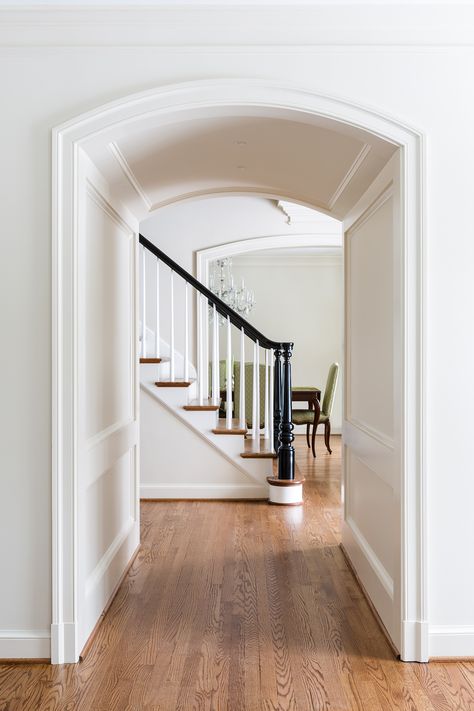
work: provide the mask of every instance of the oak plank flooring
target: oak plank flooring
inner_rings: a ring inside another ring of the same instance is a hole
[[[333,437],[333,455],[328,455],[319,436],[317,440],[318,456],[315,461],[302,436],[296,438],[298,468],[304,478],[305,506],[280,508],[261,502],[143,502],[142,507],[142,546],[81,663],[76,665],[0,664],[0,711],[392,711],[474,711],[474,662],[407,664],[397,661],[340,550],[340,438]]]

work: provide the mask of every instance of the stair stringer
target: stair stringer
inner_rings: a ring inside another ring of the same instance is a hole
[[[157,365],[141,365],[141,449],[142,473],[141,498],[238,498],[259,499],[268,497],[266,478],[272,471],[272,460],[244,460],[239,456],[243,449],[243,436],[214,435],[210,430],[217,424],[217,412],[185,411],[182,406],[195,396],[194,384],[189,388],[171,388],[157,389],[154,383],[158,376]]]

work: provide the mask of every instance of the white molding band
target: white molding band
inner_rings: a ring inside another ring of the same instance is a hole
[[[429,625],[429,655],[430,659],[443,658],[458,658],[474,657],[474,625],[459,625],[447,626]]]
[[[299,481],[285,483],[285,485],[282,485],[276,482],[274,483],[271,481],[272,477],[268,477],[268,494],[269,502],[273,504],[284,505],[303,505],[303,483]]]
[[[0,630],[0,659],[49,659],[51,652],[50,630]]]
[[[75,470],[77,465],[74,444],[77,434],[77,370],[74,350],[76,321],[77,235],[75,228],[78,193],[78,154],[80,143],[101,134],[105,143],[111,140],[110,127],[153,118],[157,126],[173,111],[178,115],[198,106],[201,112],[211,117],[221,108],[256,107],[275,117],[282,111],[340,122],[368,131],[400,147],[403,158],[402,201],[405,206],[404,237],[406,247],[405,274],[406,291],[404,368],[406,373],[404,428],[406,446],[401,498],[402,540],[400,585],[404,618],[425,621],[427,613],[425,432],[423,428],[425,327],[423,317],[426,264],[424,249],[424,183],[423,135],[417,130],[371,108],[317,93],[304,87],[285,86],[273,81],[225,78],[169,85],[123,98],[75,118],[53,131],[53,197],[52,201],[53,245],[52,253],[53,389],[52,581],[54,646],[52,656],[55,662],[76,661],[68,645],[67,627],[77,625],[76,582],[77,546]],[[23,38],[10,36],[11,25],[0,29],[0,41],[17,42],[27,45],[32,35],[52,33],[61,44],[68,44],[72,32],[79,43],[84,29],[77,26],[87,18],[87,38],[90,45],[90,15],[64,14],[56,16],[39,10],[38,22],[24,28],[20,15],[14,15]],[[115,43],[121,31],[130,45],[130,24],[128,15],[121,28],[107,24],[107,36]],[[148,36],[140,35],[140,44],[146,43],[157,28],[147,25],[150,16],[145,11],[139,26]],[[420,22],[432,40],[440,30],[443,38],[449,37],[444,20],[441,26]],[[180,23],[169,26],[163,21],[159,31],[171,32],[169,42],[184,30]],[[458,30],[472,43],[472,29],[467,21],[459,23]],[[213,43],[220,33],[201,24],[198,28]],[[310,23],[305,27],[314,42],[319,40],[313,29],[321,24]],[[227,13],[226,26],[231,16],[240,24],[245,15],[240,7],[236,16]],[[371,44],[365,32],[360,32],[357,42]],[[413,658],[414,650],[402,650],[402,658]],[[191,10],[186,19],[197,31]],[[393,36],[396,30],[391,21],[386,31]],[[453,29],[452,15],[446,12],[446,22]],[[375,9],[374,4],[370,9],[372,29]],[[325,13],[332,13],[331,6],[326,5]],[[410,26],[414,19],[410,8]],[[460,15],[454,12],[456,25]],[[289,45],[292,36],[283,40]],[[103,45],[104,31],[99,36]]]
[[[140,490],[140,499],[191,499],[249,499],[256,500],[261,499],[266,500],[268,495],[266,486],[252,485],[229,484],[229,485],[204,484],[191,486],[187,485],[141,485]]]
[[[182,13],[182,4],[159,1],[153,6],[135,6],[132,2],[115,5],[113,14],[101,3],[97,6],[80,5],[80,0],[76,0],[71,7],[57,7],[57,0],[44,7],[25,7],[10,5],[0,11],[0,44],[10,47],[47,46],[149,46],[172,52],[200,52],[213,53],[231,48],[247,54],[250,48],[261,53],[286,50],[304,55],[311,51],[328,51],[328,47],[371,47],[374,52],[379,47],[394,47],[402,53],[413,47],[473,45],[474,23],[472,9],[467,2],[428,2],[421,0],[393,3],[383,0],[364,2],[345,1],[342,15],[339,1],[317,0],[294,7],[291,2],[257,2],[238,5],[230,0],[209,3],[194,1]],[[261,27],[265,27],[265,38],[262,39]]]
[[[196,251],[196,278],[204,284],[208,286],[209,272],[209,263],[222,258],[230,256],[234,258],[263,250],[298,248],[309,248],[320,250],[321,255],[314,255],[313,260],[321,259],[327,255],[327,249],[335,253],[330,255],[331,259],[338,258],[337,254],[342,256],[342,229],[340,234],[316,234],[312,233],[271,235],[254,238],[240,240]],[[256,257],[248,257],[252,260]],[[245,259],[246,257],[239,257]]]

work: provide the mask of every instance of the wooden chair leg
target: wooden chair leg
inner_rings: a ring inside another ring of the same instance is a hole
[[[328,419],[325,423],[325,444],[329,454],[332,454],[332,451],[330,447],[330,437],[331,429],[330,422]]]
[[[317,425],[316,423],[313,424],[312,435],[312,449],[313,457],[316,458],[315,438],[316,437]]]
[[[306,426],[306,438],[308,449],[310,446],[310,441],[309,437],[310,431],[310,425],[309,422]]]

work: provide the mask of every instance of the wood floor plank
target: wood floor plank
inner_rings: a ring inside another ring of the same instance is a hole
[[[295,438],[298,468],[304,479],[304,507],[272,507],[263,502],[143,502],[141,508],[141,549],[80,664],[56,666],[40,664],[0,665],[0,711],[254,711],[449,711],[453,709],[474,711],[474,664],[470,662],[451,663],[403,664],[396,659],[340,549],[340,484],[341,450],[338,436],[333,438],[333,455],[327,453],[319,436],[315,460],[302,437]]]

